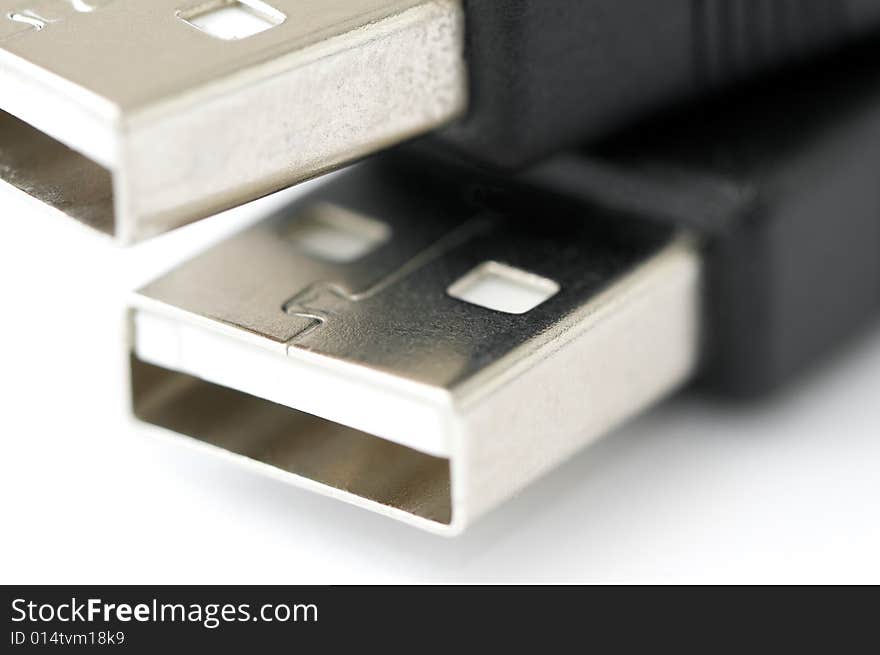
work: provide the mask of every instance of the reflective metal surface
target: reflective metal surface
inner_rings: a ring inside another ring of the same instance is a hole
[[[144,288],[133,301],[132,346],[136,361],[195,377],[327,419],[450,462],[452,507],[450,524],[415,520],[419,526],[452,534],[590,441],[684,383],[695,366],[699,351],[700,260],[695,242],[669,228],[629,223],[625,217],[539,204],[497,212],[472,208],[452,194],[420,187],[375,165],[366,164],[326,185],[301,202],[203,253]],[[490,261],[500,270],[521,272],[521,279],[541,280],[556,292],[521,315],[493,310],[452,296],[449,289]],[[339,225],[336,212],[358,223],[384,222],[390,234],[357,260],[342,262],[319,257],[296,241],[301,221]]]
[[[441,524],[451,522],[451,507],[449,462],[338,424],[189,376],[146,364],[134,358],[132,362],[132,382],[135,413],[140,419],[193,438],[199,441],[278,469]]]
[[[60,211],[103,233],[114,234],[112,180],[109,171],[7,113],[0,111],[0,187],[5,183],[25,193],[48,206]]]
[[[68,2],[59,0],[0,0],[0,110],[9,112],[113,173],[113,213],[86,221],[94,225],[117,224],[113,231],[121,242],[136,241],[282,188],[444,123],[461,114],[466,104],[462,13],[459,0],[274,0],[268,4],[283,16],[282,22],[248,38],[228,41],[210,36],[183,19],[206,2],[179,0],[113,0]],[[14,185],[40,198],[50,196],[64,184],[40,172],[18,171],[18,166],[41,164],[38,157],[18,157],[2,178],[27,177],[40,184]],[[34,133],[24,131],[13,139],[24,145]],[[44,140],[37,138],[31,147],[39,149]]]
[[[187,312],[231,325],[289,348],[357,364],[450,391],[524,345],[554,338],[563,320],[579,312],[609,286],[673,242],[673,232],[661,229],[641,235],[624,227],[611,231],[567,216],[501,216],[486,212],[476,214],[465,205],[432,206],[417,188],[407,191],[396,188],[395,180],[366,166],[316,192],[304,200],[196,257],[142,289],[140,293]],[[526,314],[510,315],[463,302],[446,291],[477,267],[491,260],[555,281],[562,291]],[[342,263],[313,257],[288,236],[300,222],[311,220],[316,213],[333,211],[334,205],[387,225],[392,237],[358,260]]]

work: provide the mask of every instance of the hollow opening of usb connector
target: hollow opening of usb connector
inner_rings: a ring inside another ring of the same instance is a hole
[[[109,235],[115,235],[115,220],[112,176],[110,171],[25,122],[6,112],[0,111],[0,179],[8,184],[96,230]]]
[[[250,460],[428,520],[447,525],[451,523],[450,461],[446,458],[433,456],[349,427],[183,373],[147,363],[131,355],[133,409],[139,419]]]

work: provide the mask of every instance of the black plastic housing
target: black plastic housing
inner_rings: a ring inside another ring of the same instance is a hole
[[[673,118],[651,122],[588,158],[572,159],[548,165],[532,174],[541,184],[556,191],[691,229],[705,239],[706,290],[706,345],[702,380],[716,390],[739,396],[757,395],[777,388],[880,318],[880,46],[880,42],[851,51],[847,56],[754,87],[711,105],[693,108]]]
[[[606,0],[465,0],[468,58],[471,81],[471,109],[465,121],[426,140],[433,149],[450,151],[473,162],[508,169],[520,168],[557,151],[605,135],[674,102],[694,98],[806,54],[822,51],[880,26],[880,2],[871,0]]]

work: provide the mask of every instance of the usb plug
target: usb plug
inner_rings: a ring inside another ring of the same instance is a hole
[[[584,0],[237,0],[0,0],[0,131],[0,180],[126,243],[141,240],[293,184],[418,135],[430,134],[420,146],[440,157],[453,156],[507,170],[520,169],[547,156],[605,136],[672,103],[707,94],[790,61],[861,37],[880,24],[880,4],[849,0],[833,2],[789,2],[777,13],[757,3],[736,7],[720,1]]]
[[[451,120],[466,108],[462,10],[457,0],[85,0],[81,2],[0,0],[0,179],[80,221],[128,243],[143,239],[290,185]]]
[[[475,207],[440,189],[412,185],[375,163],[361,165],[285,211],[211,249],[142,289],[132,300],[130,346],[134,413],[141,419],[206,448],[303,487],[340,498],[435,532],[455,533],[586,444],[681,385],[694,371],[698,354],[700,258],[693,240],[673,228],[634,223],[621,216],[545,202],[504,210]]]

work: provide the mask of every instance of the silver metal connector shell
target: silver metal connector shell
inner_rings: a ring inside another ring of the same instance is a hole
[[[466,74],[463,53],[463,12],[457,0],[0,0],[0,181],[126,243],[141,240],[296,183],[443,124],[461,114],[466,106]],[[199,27],[199,16],[239,8],[253,21],[265,21],[266,29],[241,39],[217,38]]]
[[[134,411],[140,419],[292,483],[369,508],[432,531],[453,534],[588,444],[683,384],[694,370],[699,350],[701,265],[696,245],[687,235],[665,228],[630,229],[623,220],[586,211],[574,216],[548,206],[514,212],[477,210],[377,172],[365,164],[335,180],[301,202],[205,252],[142,289],[131,303],[131,351]]]

